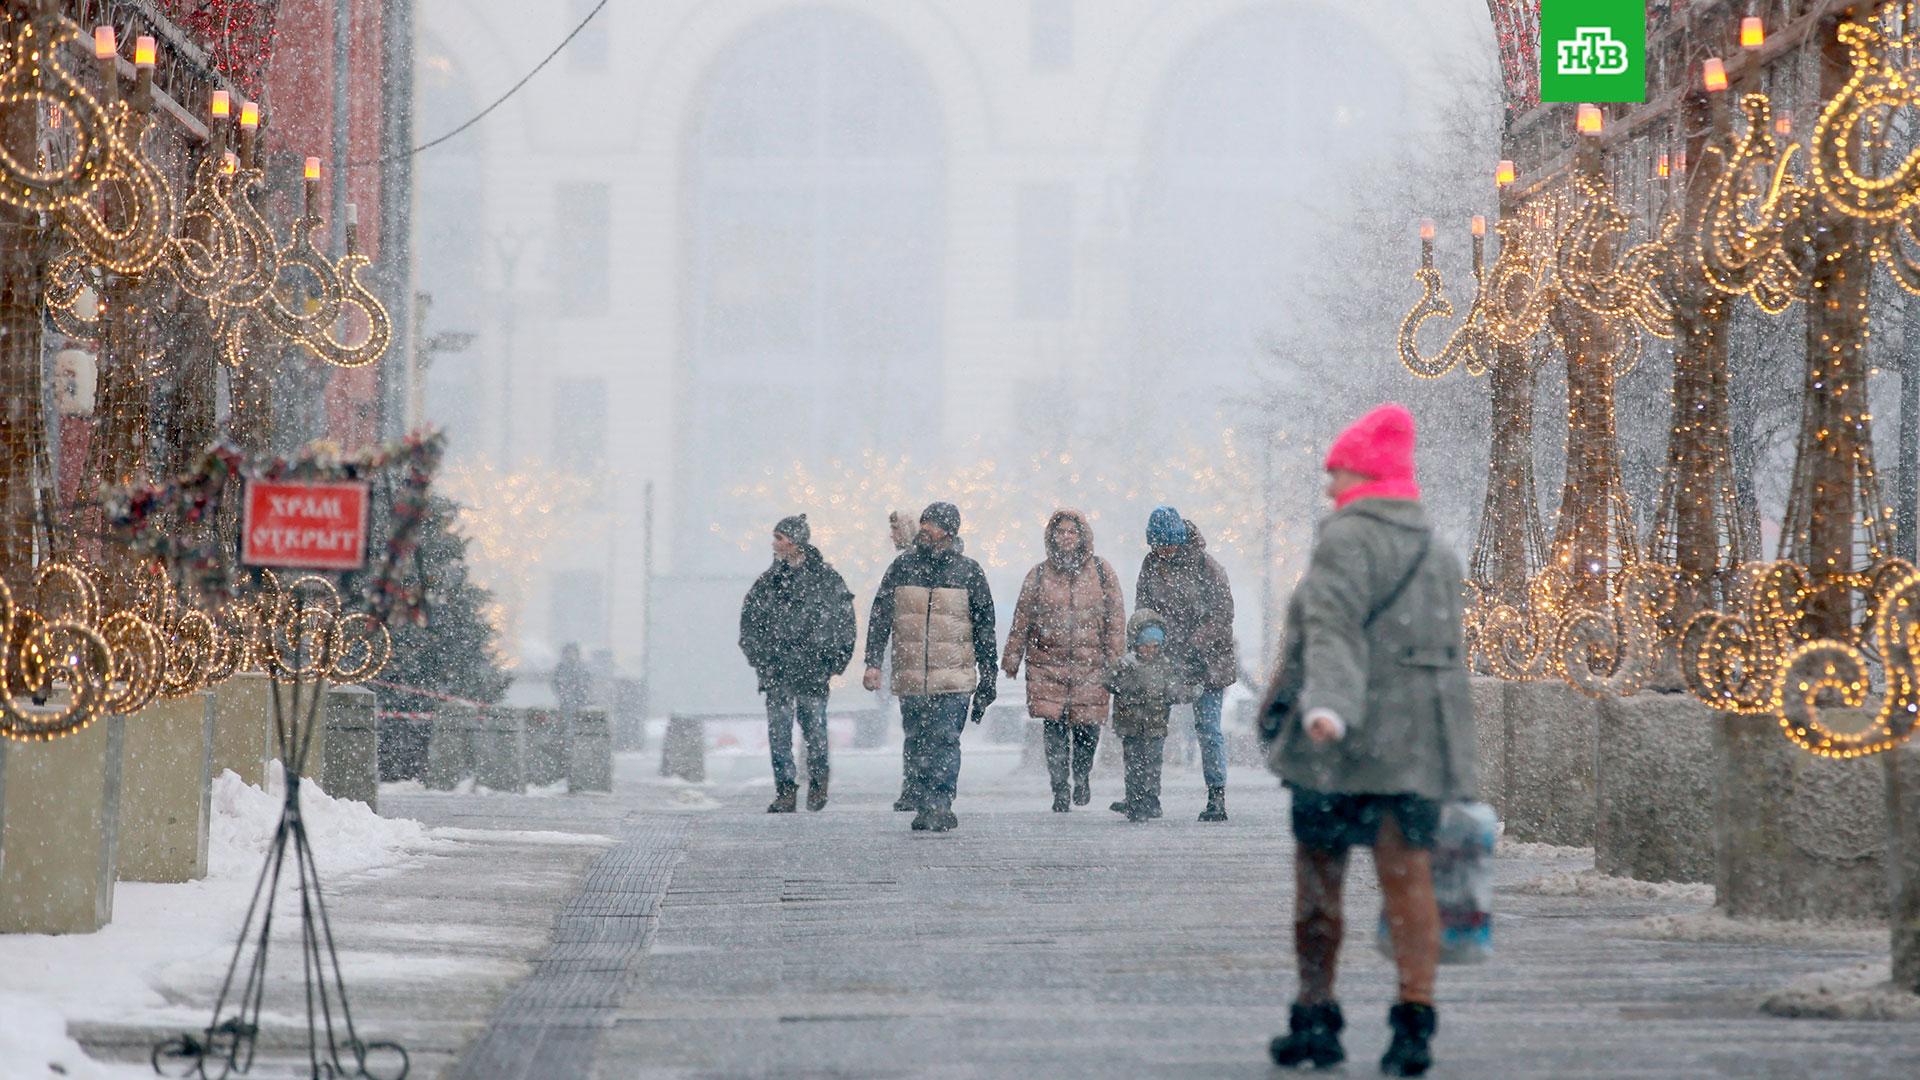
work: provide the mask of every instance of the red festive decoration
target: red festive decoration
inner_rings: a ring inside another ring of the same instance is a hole
[[[279,0],[156,0],[158,9],[207,53],[213,68],[238,83],[250,98],[258,99],[263,95],[265,75],[272,57],[274,44],[274,19]]]

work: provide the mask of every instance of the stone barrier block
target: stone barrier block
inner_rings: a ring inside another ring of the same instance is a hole
[[[1560,681],[1509,683],[1504,694],[1508,737],[1506,756],[1509,766],[1504,779],[1506,835],[1515,840],[1584,847],[1593,844],[1596,803],[1596,752],[1598,703]]]
[[[0,932],[48,934],[91,933],[111,922],[117,853],[117,836],[125,719],[116,716],[101,718],[82,731],[49,742],[0,742]]]
[[[177,700],[157,699],[127,721],[123,738],[123,778],[118,841],[117,872],[118,880],[138,882],[185,882],[206,876],[214,716],[213,695],[201,691]]]
[[[427,717],[380,716],[377,712],[378,722],[378,761],[381,782],[413,780],[424,781],[431,744],[433,721]]]
[[[361,801],[377,811],[379,783],[379,738],[376,695],[370,690],[357,686],[337,686],[328,689],[324,707],[325,733],[319,777],[323,790],[334,797]]]
[[[474,736],[480,722],[480,712],[472,706],[455,703],[445,703],[435,712],[430,733],[423,781],[430,790],[451,791],[464,780],[475,776]]]
[[[1474,676],[1471,681],[1477,750],[1477,768],[1481,799],[1489,804],[1504,818],[1506,814],[1506,778],[1508,770],[1507,749],[1509,741],[1505,706],[1506,682],[1489,676]]]
[[[612,725],[606,709],[589,706],[573,715],[568,739],[569,757],[567,777],[569,793],[605,793],[613,791],[613,744]]]
[[[531,786],[547,787],[567,779],[569,764],[569,722],[566,715],[559,710],[519,709],[524,727],[526,783]]]
[[[1597,761],[1596,868],[1607,875],[1657,882],[1711,882],[1714,874],[1714,788],[1713,712],[1688,694],[1642,693],[1626,698],[1607,698],[1599,704]]]
[[[272,712],[273,708],[271,681],[266,674],[255,672],[239,672],[214,689],[214,736],[211,768],[215,778],[225,770],[232,770],[246,783],[264,788],[267,762],[275,756]]]
[[[1716,714],[1713,728],[1718,769],[1715,803],[1717,903],[1729,916],[1781,919],[1883,919],[1889,915],[1887,774],[1885,768],[1866,760],[1838,761],[1812,756],[1785,738],[1774,715]],[[1837,730],[1849,730],[1847,713],[1835,710],[1827,719]]]
[[[1920,993],[1920,742],[1912,739],[1884,755],[1890,833],[1888,859],[1891,889],[1892,983],[1912,993]]]
[[[521,710],[500,706],[488,706],[481,710],[472,734],[474,776],[478,785],[502,793],[524,794],[527,790],[525,713]]]
[[[680,778],[692,782],[704,782],[706,774],[704,759],[704,736],[703,723],[699,717],[673,713],[669,718],[662,745],[661,775]]]

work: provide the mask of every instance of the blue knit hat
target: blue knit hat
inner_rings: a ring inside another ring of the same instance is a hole
[[[1177,509],[1168,505],[1160,505],[1152,511],[1147,525],[1146,536],[1149,546],[1184,545],[1188,539],[1188,531],[1185,521]]]
[[[1166,637],[1165,632],[1159,625],[1148,625],[1139,632],[1136,643],[1144,645],[1164,645]]]

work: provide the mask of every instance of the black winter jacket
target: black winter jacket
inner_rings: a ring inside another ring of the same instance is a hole
[[[854,653],[857,633],[853,598],[841,575],[825,562],[817,548],[807,546],[805,560],[796,568],[778,559],[757,579],[744,600],[740,618],[740,648],[757,674],[761,691],[784,690],[813,695],[826,694],[830,678],[845,671]]]

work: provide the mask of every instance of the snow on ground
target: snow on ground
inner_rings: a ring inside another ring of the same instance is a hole
[[[229,770],[212,783],[208,877],[200,881],[176,884],[122,883],[116,886],[112,922],[97,933],[85,935],[0,935],[0,995],[25,995],[42,1007],[71,1020],[197,1025],[205,1021],[206,1002],[180,999],[176,988],[225,969],[286,798],[279,763],[271,767],[267,790],[247,785]],[[331,798],[309,779],[301,787],[303,817],[323,882],[331,886],[356,875],[385,874],[425,857],[454,839],[436,837],[416,821],[380,817],[363,803]],[[288,926],[298,926],[297,891],[290,866],[283,878],[281,895]]]
[[[1502,838],[1496,843],[1495,858],[1530,859],[1583,859],[1591,861],[1595,854],[1594,849],[1589,847],[1570,847],[1541,843],[1506,840]]]
[[[1884,960],[1803,976],[1764,999],[1763,1010],[1778,1016],[1852,1020],[1920,1020],[1920,996],[1894,987],[1891,983],[1891,964]]]
[[[63,1077],[69,1080],[108,1080],[153,1075],[150,1067],[99,1063],[90,1058],[78,1044],[67,1035],[65,1020],[60,1013],[32,997],[11,993],[0,993],[0,1080],[43,1080],[48,1077]]]
[[[1629,936],[1664,940],[1719,944],[1805,946],[1819,948],[1886,949],[1888,929],[1884,923],[1750,919],[1734,918],[1716,909],[1689,913],[1653,916],[1634,923],[1625,931]]]
[[[1578,870],[1556,870],[1513,887],[1513,892],[1536,896],[1600,899],[1636,899],[1692,901],[1711,903],[1715,900],[1715,889],[1711,884],[1693,883],[1657,883],[1604,875],[1593,869]]]

